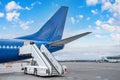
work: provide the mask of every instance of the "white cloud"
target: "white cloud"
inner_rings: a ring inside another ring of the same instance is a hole
[[[31,10],[31,8],[26,6],[25,9],[26,10]]]
[[[88,28],[92,28],[92,26],[90,25],[88,25]]]
[[[120,40],[120,26],[116,25],[113,18],[112,18],[108,19],[108,21],[104,22],[103,22],[99,20],[96,21],[96,25],[97,25],[96,29],[108,32],[110,35],[108,36],[111,36],[111,39],[118,41]]]
[[[18,4],[14,1],[12,1],[8,3],[5,7],[6,11],[7,11],[20,10],[20,9],[27,10],[31,10],[36,4],[40,5],[43,4],[39,1],[36,1],[30,4],[32,5],[29,7],[27,6],[24,8]]]
[[[95,28],[98,30],[102,29],[98,26]]]
[[[75,18],[73,17],[71,17],[70,20],[72,24],[75,24]]]
[[[3,26],[3,30],[6,30],[8,28],[4,27]]]
[[[42,3],[39,1],[35,1],[37,2],[33,2],[31,5],[32,7],[37,4],[41,5]]]
[[[12,1],[8,3],[5,8],[6,8],[6,11],[9,11],[22,9],[22,7],[14,1]]]
[[[90,6],[92,6],[98,4],[98,3],[102,5],[101,8],[102,11],[109,10],[107,11],[112,12],[114,17],[118,18],[119,15],[120,17],[120,0],[110,1],[112,0],[86,0],[86,4]],[[91,11],[94,13],[96,11]]]
[[[17,22],[19,19],[20,14],[17,10],[23,9],[22,8],[22,7],[14,1],[9,2],[5,7],[6,11],[6,18],[7,20],[12,22],[13,21]]]
[[[20,13],[16,10],[18,10],[22,9],[22,7],[14,1],[9,2],[5,7],[6,11],[6,19],[9,21],[14,21],[19,20]]]
[[[20,21],[19,23],[21,28],[24,30],[28,29],[30,24],[31,24],[35,21],[32,21],[22,22]]]
[[[115,27],[108,24],[102,24],[102,28],[107,31],[111,32],[115,31],[116,28]]]
[[[80,22],[80,18],[81,19],[85,16],[81,15],[76,15],[76,17],[70,17],[70,20],[72,24],[79,23]]]
[[[110,18],[108,21],[108,23],[112,25],[113,23],[114,25],[114,18]]]
[[[118,15],[120,15],[120,0],[116,0],[119,2],[117,2],[113,5],[112,6],[111,11],[117,14]]]
[[[91,10],[91,13],[95,14],[93,15],[98,14],[97,8],[96,10]]]
[[[100,26],[102,22],[99,20],[98,20],[94,23],[98,26]]]
[[[6,15],[5,16],[7,21],[11,22],[18,25],[24,30],[28,29],[30,24],[31,24],[35,21],[22,21],[22,19],[20,19],[21,12],[20,14],[19,10],[31,10],[36,4],[40,5],[43,4],[39,1],[36,1],[32,3],[30,7],[26,7],[28,6],[24,7],[24,8],[14,1],[12,1],[8,3],[5,7],[6,11]]]
[[[112,12],[114,17],[118,18],[119,15],[120,17],[120,0],[115,0],[115,3],[113,4],[108,0],[109,1],[105,0],[102,2],[102,10],[104,11],[105,10],[109,10],[107,11]]]
[[[102,36],[98,34],[94,36],[97,38],[102,38]]]
[[[106,2],[103,2],[102,10],[104,11],[105,10],[111,9],[112,4],[108,1],[104,1]]]
[[[113,13],[113,16],[116,17],[119,15],[117,13]]]
[[[4,13],[1,13],[0,11],[0,17],[4,17]]]
[[[114,33],[116,34],[111,34],[112,38],[118,41],[120,41],[120,33]]]
[[[86,0],[86,4],[90,6],[91,6],[95,5],[99,3],[102,4],[101,9],[102,11],[109,10],[107,11],[112,12],[114,17],[118,18],[119,15],[120,17],[120,0],[110,1],[112,0]],[[96,11],[91,11],[94,13]]]
[[[82,15],[78,15],[78,16],[81,20],[84,16]]]
[[[87,18],[86,20],[90,20],[92,18],[88,17]]]
[[[20,13],[19,13],[15,11],[11,12],[8,12],[6,15],[6,19],[9,21],[14,21],[19,19]]]
[[[86,0],[86,4],[89,6],[93,5],[91,6],[93,6],[97,4],[98,2],[98,0]]]
[[[100,21],[101,22],[97,21],[96,22],[97,27],[98,27],[102,30],[108,32],[113,40],[120,41],[120,34],[119,36],[120,32],[120,17],[119,19],[120,15],[120,0],[115,0],[115,2],[113,3],[109,0],[101,0],[101,5],[102,3],[101,10],[103,11],[107,11],[111,14],[113,15],[111,16],[110,17],[107,13],[107,18],[110,18],[108,20]]]
[[[23,9],[27,10],[31,10],[36,4],[40,5],[43,4],[39,1],[36,1],[30,4],[32,5],[29,7],[27,6]]]
[[[120,34],[120,26],[117,26],[116,28],[116,32],[119,32]]]

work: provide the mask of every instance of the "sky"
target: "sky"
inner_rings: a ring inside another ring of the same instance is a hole
[[[68,6],[69,8],[65,26],[63,38],[65,38],[88,31],[93,33],[71,43],[66,45],[64,49],[53,54],[55,55],[57,59],[97,59],[102,56],[116,55],[120,55],[120,17],[120,0],[26,0],[0,0],[0,39],[11,38],[19,37],[19,36],[31,34],[35,32],[41,28],[47,21],[60,7],[61,6]]]

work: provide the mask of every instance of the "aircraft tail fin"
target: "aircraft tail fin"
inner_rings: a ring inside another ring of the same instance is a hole
[[[68,7],[62,6],[48,21],[49,22],[45,22],[47,23],[37,32],[33,34],[25,36],[19,37],[16,39],[22,39],[31,40],[44,41],[48,41],[52,42],[57,40],[61,40],[63,33],[65,23],[68,9]]]

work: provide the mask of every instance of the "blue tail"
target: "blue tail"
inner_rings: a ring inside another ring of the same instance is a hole
[[[47,23],[37,32],[31,35],[23,36],[24,37],[19,37],[16,39],[22,39],[31,40],[44,41],[48,41],[52,42],[57,40],[61,40],[63,33],[65,23],[68,9],[68,7],[62,6],[48,21],[49,22],[45,22]]]

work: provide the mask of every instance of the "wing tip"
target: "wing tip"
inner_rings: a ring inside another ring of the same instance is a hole
[[[89,34],[93,32],[85,32]]]

